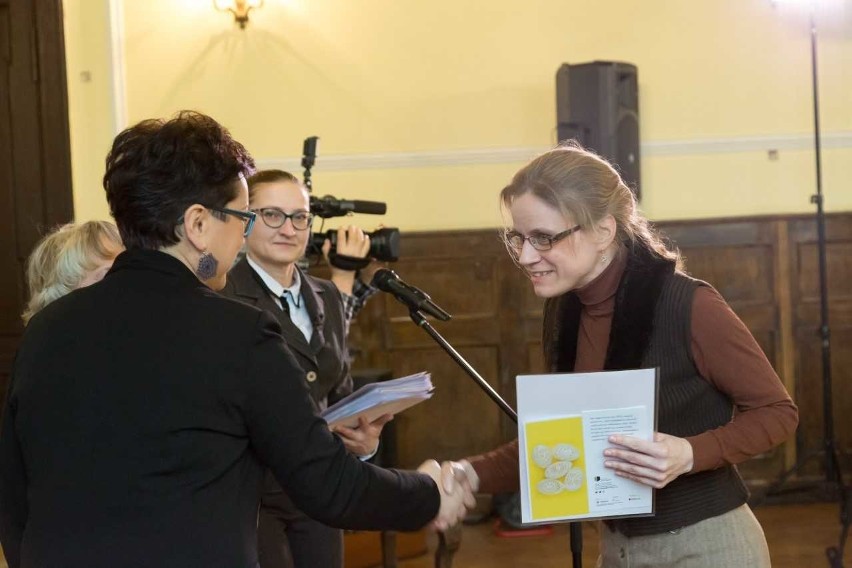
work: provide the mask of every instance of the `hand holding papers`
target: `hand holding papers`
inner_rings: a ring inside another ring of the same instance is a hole
[[[693,452],[691,444],[685,439],[657,432],[653,441],[649,441],[629,436],[614,435],[609,437],[613,447],[604,451],[606,457],[616,459],[607,459],[605,466],[615,470],[616,474],[658,489],[663,488],[679,476],[693,470]]]
[[[374,455],[378,450],[380,438],[384,425],[394,418],[392,414],[385,414],[371,422],[364,416],[359,417],[357,427],[353,428],[338,425],[329,428],[337,434],[349,452],[363,459],[368,459]]]
[[[633,459],[632,453],[642,453],[646,445],[653,445],[652,434],[655,428],[656,406],[656,369],[645,370],[554,375],[518,376],[518,399],[522,518],[525,524],[550,521],[653,514],[653,488],[622,474],[636,467],[632,462],[622,468],[612,466],[622,458]],[[618,447],[619,454],[604,455],[614,450],[611,436],[618,436],[622,443],[640,443],[643,448]]]
[[[360,417],[365,417],[369,423],[383,415],[398,413],[418,403],[431,398],[433,390],[430,373],[422,372],[416,374],[388,381],[373,383],[364,386],[325,410],[320,414],[331,427],[342,426],[353,428],[358,425]]]

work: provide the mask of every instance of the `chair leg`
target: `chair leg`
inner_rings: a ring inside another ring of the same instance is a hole
[[[442,533],[438,533],[439,539],[438,547],[435,554],[435,568],[452,568],[453,557],[460,547],[462,536],[462,524],[460,523]]]
[[[380,536],[381,540],[382,558],[382,568],[397,568],[396,537],[396,531],[382,531]]]

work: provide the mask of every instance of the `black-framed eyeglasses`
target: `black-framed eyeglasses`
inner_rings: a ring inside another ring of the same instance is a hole
[[[515,252],[520,252],[523,247],[525,241],[529,241],[531,245],[535,250],[542,251],[550,250],[554,244],[568,237],[582,228],[580,224],[551,236],[547,235],[537,235],[525,236],[518,232],[513,230],[507,231],[504,236],[506,244]]]
[[[311,227],[313,219],[313,215],[307,211],[299,211],[289,214],[276,207],[263,207],[265,208],[253,209],[251,211],[258,214],[266,226],[275,229],[282,227],[289,218],[295,230],[305,230]]]
[[[236,217],[243,221],[245,225],[243,236],[246,237],[251,233],[257,216],[253,211],[246,211],[220,207],[205,206],[207,209],[221,213],[231,215]]]

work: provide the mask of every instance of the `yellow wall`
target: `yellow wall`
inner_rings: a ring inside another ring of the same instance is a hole
[[[263,164],[280,164],[299,156],[304,136],[321,136],[314,181],[316,193],[388,202],[388,216],[354,220],[367,228],[379,222],[410,230],[489,227],[500,223],[496,194],[523,161],[524,155],[555,143],[555,72],[559,65],[600,59],[629,61],[639,68],[643,157],[643,210],[657,220],[813,211],[807,197],[814,191],[813,153],[806,144],[812,125],[807,13],[792,7],[773,8],[769,0],[502,0],[267,0],[243,32],[206,0],[123,0],[127,115],[130,122],[193,107],[224,122]],[[106,211],[100,185],[95,183],[111,131],[108,109],[99,104],[109,83],[79,83],[73,69],[86,53],[94,67],[109,61],[109,41],[103,40],[107,1],[66,0],[69,53],[69,74],[75,174],[75,202],[78,218],[101,217]],[[827,210],[852,210],[852,106],[847,103],[852,87],[852,0],[826,0],[819,9],[822,129],[835,143],[823,153]],[[508,159],[470,164],[469,151],[517,149]],[[440,153],[439,166],[419,166],[420,153]],[[413,162],[398,168],[398,153],[414,153]],[[777,160],[769,160],[766,149],[781,147]],[[799,137],[799,143],[784,147],[785,137]],[[363,164],[349,158],[363,154]]]
[[[65,26],[66,54],[72,160],[72,176],[75,217],[80,220],[110,218],[101,183],[105,157],[115,133],[111,110],[112,100],[107,2],[88,0],[63,0]]]

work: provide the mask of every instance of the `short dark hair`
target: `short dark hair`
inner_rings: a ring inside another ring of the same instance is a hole
[[[194,111],[182,111],[170,120],[148,119],[126,129],[117,136],[106,159],[106,171],[103,182],[108,202],[125,246],[129,249],[135,248],[156,249],[179,242],[176,226],[187,208],[195,203],[213,207],[223,207],[238,195],[237,182],[240,173],[247,177],[254,171],[254,161],[243,145],[233,139],[227,129],[210,117]]]
[[[283,181],[288,182],[292,182],[302,186],[302,182],[293,173],[278,169],[270,169],[266,170],[261,170],[256,172],[247,179],[250,199],[253,198],[255,186],[262,183],[271,183]]]

